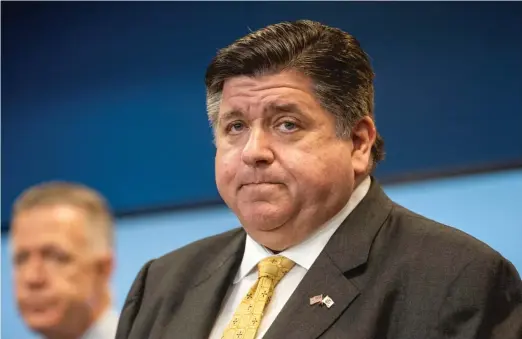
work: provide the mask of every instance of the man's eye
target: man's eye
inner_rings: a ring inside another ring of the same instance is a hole
[[[18,253],[14,255],[14,262],[16,266],[22,265],[23,264],[28,260],[29,256],[30,255],[26,252],[21,252],[23,253]]]
[[[296,123],[292,121],[284,121],[278,125],[278,128],[283,132],[291,132],[295,131],[298,127]]]
[[[242,131],[245,127],[245,125],[241,122],[236,122],[232,123],[228,126],[227,131],[231,133],[237,133]]]
[[[43,254],[45,259],[54,262],[62,264],[65,264],[71,261],[71,259],[72,259],[70,255],[64,252],[58,250],[52,249],[53,250],[48,249],[50,250],[45,250]]]

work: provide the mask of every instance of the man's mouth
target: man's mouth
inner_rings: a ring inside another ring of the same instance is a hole
[[[239,189],[240,190],[244,189],[249,190],[268,190],[273,188],[276,186],[281,184],[282,183],[274,182],[270,182],[264,181],[262,182],[257,182],[245,183],[240,186]]]
[[[240,186],[253,186],[270,185],[276,185],[280,183],[272,182],[254,182],[250,183],[245,183]]]

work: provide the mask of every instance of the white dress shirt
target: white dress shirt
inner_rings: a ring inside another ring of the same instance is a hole
[[[288,258],[297,263],[276,286],[273,297],[266,308],[255,339],[262,338],[279,313],[328,242],[331,237],[346,218],[367,194],[371,184],[371,180],[368,176],[356,188],[344,208],[328,222],[305,241],[278,254]],[[251,237],[247,235],[243,259],[233,282],[228,292],[210,335],[209,339],[220,339],[225,329],[241,301],[258,278],[257,265],[260,261],[274,254],[268,249],[254,241]]]
[[[80,339],[115,339],[116,333],[119,317],[118,313],[111,309],[107,309],[101,316],[83,335]]]

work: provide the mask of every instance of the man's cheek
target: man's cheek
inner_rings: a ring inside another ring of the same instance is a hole
[[[73,300],[81,298],[80,296],[86,294],[85,288],[87,285],[88,279],[87,275],[82,273],[78,273],[78,274],[63,276],[55,280],[55,287],[62,299],[67,300]]]

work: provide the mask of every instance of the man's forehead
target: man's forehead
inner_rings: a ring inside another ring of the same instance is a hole
[[[12,227],[13,237],[22,236],[31,236],[36,237],[36,233],[39,236],[54,236],[78,238],[83,236],[86,231],[86,217],[84,211],[73,206],[65,205],[52,205],[48,206],[44,205],[28,209],[24,211],[20,211],[14,218]]]
[[[280,90],[287,91],[291,90],[308,93],[313,89],[312,82],[308,77],[298,72],[292,71],[285,71],[280,73],[257,75],[259,76],[250,76],[242,75],[229,78],[224,81],[222,95],[223,99],[230,99],[238,95],[249,96],[255,96],[258,92]]]
[[[235,76],[225,80],[223,84],[223,97],[228,97],[232,95],[239,89],[247,88],[246,89],[255,87],[259,82],[259,77],[241,76]]]
[[[290,87],[269,87],[267,86],[263,88],[264,92],[253,91],[249,92],[248,89],[240,89],[235,91],[231,90],[228,97],[223,96],[219,110],[220,119],[225,119],[253,113],[258,114],[268,115],[276,113],[285,112],[303,113],[309,107],[315,104],[313,97],[309,95],[302,90]],[[256,90],[261,87],[257,86]]]

